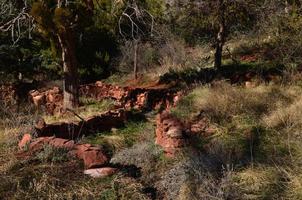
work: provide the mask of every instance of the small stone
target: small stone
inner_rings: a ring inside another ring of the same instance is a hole
[[[112,175],[117,172],[117,169],[116,168],[104,167],[105,168],[101,168],[89,169],[84,171],[84,174],[88,175],[94,178],[101,178],[106,177]]]
[[[24,134],[21,140],[18,144],[18,146],[20,150],[24,149],[27,145],[29,145],[32,139],[31,135],[29,134]]]
[[[96,81],[95,85],[98,87],[102,87],[103,85],[104,84],[100,81]]]
[[[113,127],[112,129],[111,127],[111,132],[115,133],[119,130],[118,129]]]
[[[172,138],[183,138],[183,132],[181,128],[179,127],[171,127],[167,132],[166,134],[168,134],[166,135]]]
[[[103,165],[106,163],[107,163],[108,159],[102,152],[101,150],[88,150],[83,153],[83,157],[84,163],[86,169],[89,169],[102,166]]]
[[[246,81],[245,83],[245,87],[248,89],[257,87],[256,86],[256,84],[255,83],[250,81]]]

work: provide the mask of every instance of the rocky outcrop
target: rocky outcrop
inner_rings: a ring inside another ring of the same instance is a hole
[[[59,138],[70,139],[74,139],[78,138],[83,135],[87,135],[97,133],[95,132],[108,131],[114,128],[118,128],[124,125],[124,123],[127,119],[127,115],[125,111],[121,109],[117,109],[119,110],[114,110],[103,113],[97,116],[90,117],[80,122],[70,122],[72,123],[63,122],[50,124],[46,124],[43,119],[37,120],[35,127],[35,132],[38,137],[55,136]]]
[[[114,168],[108,168],[109,159],[101,147],[95,146],[88,144],[77,144],[75,140],[82,135],[86,135],[100,131],[104,131],[119,127],[123,125],[127,118],[125,110],[120,109],[107,112],[94,117],[90,117],[79,123],[62,123],[46,124],[44,120],[42,119],[37,120],[33,130],[37,137],[35,139],[29,134],[25,134],[18,144],[20,151],[17,156],[22,157],[27,157],[32,155],[37,152],[42,151],[46,144],[56,148],[62,148],[68,150],[69,154],[83,161],[85,169],[93,169],[95,170],[85,171],[85,173],[93,177],[100,178],[114,174],[117,170]]]
[[[25,134],[19,144],[19,148],[22,150],[18,154],[19,157],[29,156],[37,152],[42,150],[46,145],[50,145],[56,148],[62,148],[68,150],[70,155],[74,156],[80,159],[84,162],[85,169],[91,169],[104,166],[108,163],[109,159],[108,158],[100,147],[93,146],[89,144],[76,144],[74,140],[71,140],[53,137],[40,137],[33,140],[29,134]]]
[[[186,145],[187,141],[185,131],[184,125],[176,118],[167,112],[158,115],[156,121],[156,139],[155,143],[161,146],[168,157],[174,157],[177,152]]]
[[[87,98],[93,98],[91,99],[101,100],[105,98],[110,98],[114,99],[118,101],[122,101],[127,95],[128,97],[128,88],[126,87],[115,86],[110,84],[106,84],[100,81],[98,81],[94,84],[92,84],[82,85],[79,90],[80,90],[80,95]]]
[[[82,97],[94,99],[99,101],[103,99],[112,99],[116,101],[116,107],[129,109],[133,108],[141,110],[146,109],[153,110],[151,109],[169,108],[173,106],[176,102],[181,93],[176,93],[178,92],[172,90],[173,85],[160,84],[156,84],[147,86],[137,87],[124,87],[103,83],[98,81],[94,84],[89,84],[80,86],[79,92]],[[34,90],[30,91],[29,96],[30,101],[34,104],[37,109],[41,109],[45,108],[46,112],[51,115],[63,113],[63,95],[62,91],[57,86],[52,89],[41,92]]]
[[[200,116],[189,122],[184,123],[169,113],[169,111],[164,111],[163,113],[159,114],[156,119],[156,139],[155,143],[162,147],[166,155],[170,157],[174,157],[178,151],[179,151],[184,147],[189,146],[194,148],[194,144],[196,143],[195,139],[200,137],[205,138],[211,137],[215,134],[216,130],[214,126],[210,122],[208,118]]]
[[[59,87],[54,87],[53,89],[47,90],[43,92],[39,92],[38,90],[33,90],[29,92],[29,99],[35,106],[38,110],[45,108],[46,113],[53,115],[53,114],[62,113],[63,111],[63,94]]]
[[[133,87],[121,87],[103,83],[99,81],[94,84],[87,85],[81,86],[80,93],[82,96],[99,100],[106,98],[110,98],[116,100],[118,105],[123,108],[129,109],[133,108],[141,110],[146,109],[151,109],[163,107],[165,108],[173,106],[178,99],[174,97],[182,94],[172,90],[175,85],[160,84],[156,83],[150,85]]]

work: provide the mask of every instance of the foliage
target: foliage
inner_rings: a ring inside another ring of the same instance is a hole
[[[68,150],[63,148],[57,148],[50,145],[44,145],[43,150],[36,155],[36,158],[41,162],[49,162],[53,163],[56,162],[60,162],[67,161],[69,156],[68,155]]]
[[[43,51],[44,53],[49,52],[52,54],[46,53],[48,59],[51,54],[53,60],[58,59],[58,63],[60,63],[60,48],[58,43],[57,34],[64,32],[71,24],[75,24],[71,27],[74,32],[74,36],[76,43],[76,52],[79,63],[79,72],[83,82],[89,82],[101,79],[102,78],[108,76],[111,70],[109,67],[114,55],[118,53],[117,40],[115,36],[115,25],[117,17],[112,16],[113,5],[111,1],[104,1],[97,5],[93,13],[89,12],[84,4],[78,1],[71,2],[68,6],[57,8],[53,8],[50,6],[56,6],[55,1],[35,1],[32,6],[31,13],[34,17],[39,27],[38,31],[48,42],[50,50]],[[43,62],[49,68],[57,68],[57,64],[53,65],[53,63]],[[62,70],[60,67],[55,71],[60,75]]]
[[[172,29],[175,33],[179,33],[187,42],[192,44],[199,43],[203,42],[204,40],[213,41],[213,37],[217,34],[219,28],[218,19],[218,0],[212,1],[211,0],[202,2],[196,1],[192,1],[185,3],[182,7],[172,6],[170,12],[171,18],[171,22],[173,25]],[[227,30],[230,33],[237,31],[242,32],[246,30],[250,30],[256,22],[257,8],[257,1],[224,1],[225,7],[225,14]]]
[[[115,129],[110,132],[99,133],[95,136],[90,136],[86,138],[84,138],[84,141],[89,143],[96,144],[101,144],[105,146],[107,151],[111,154],[119,150],[124,147],[130,147],[134,145],[141,137],[146,138],[152,137],[151,133],[152,133],[153,129],[152,125],[143,121],[130,121],[129,123],[125,124],[125,127],[120,129],[115,130]]]

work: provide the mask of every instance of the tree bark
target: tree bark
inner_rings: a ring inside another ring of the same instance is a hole
[[[63,106],[64,109],[72,109],[76,107],[78,107],[79,103],[78,84],[77,60],[76,57],[75,52],[75,48],[72,31],[71,30],[67,30],[62,33],[58,34],[58,37],[59,41],[62,51],[63,73],[64,73],[63,82],[63,91],[64,95]]]
[[[222,57],[223,47],[225,43],[225,34],[226,29],[225,24],[225,9],[224,0],[219,0],[218,11],[219,29],[216,39],[216,45],[215,60],[214,67],[217,69],[221,68],[222,62]]]
[[[133,41],[134,45],[133,43],[134,47],[134,67],[133,65],[134,69],[134,75],[135,81],[138,77],[137,70],[138,72],[137,67],[137,57],[138,45],[138,41],[139,40],[135,39]]]

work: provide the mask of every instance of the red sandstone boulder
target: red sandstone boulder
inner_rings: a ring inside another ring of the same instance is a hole
[[[52,139],[50,142],[49,140],[49,145],[53,145],[51,146],[58,148],[73,149],[73,148],[75,144],[73,140],[70,140],[58,138],[56,138]]]
[[[108,162],[108,158],[105,156],[101,150],[91,149],[91,150],[89,149],[83,153],[83,158],[84,164],[86,169],[89,169],[99,167],[107,163]]]
[[[105,167],[104,168],[100,168],[90,169],[84,171],[84,174],[88,175],[94,178],[101,178],[105,177],[110,176],[117,172],[117,168]]]
[[[18,144],[19,149],[23,149],[28,145],[29,145],[32,139],[32,138],[30,134],[24,134],[21,140]]]
[[[69,149],[73,149],[75,145],[75,142],[72,140],[67,141],[69,142],[64,143],[63,148]]]
[[[30,155],[35,152],[42,150],[44,147],[44,145],[50,145],[56,148],[64,148],[68,149],[70,154],[75,156],[84,161],[85,168],[88,169],[94,168],[102,166],[108,162],[108,158],[106,156],[103,152],[101,148],[93,146],[89,144],[75,144],[74,140],[69,140],[60,138],[50,137],[41,137],[34,139],[33,140],[29,134],[25,134],[22,139],[19,143],[19,146],[21,150],[28,144],[29,144],[29,148],[28,149],[27,154]],[[103,170],[102,173],[109,173],[109,171]],[[21,153],[24,152],[25,151],[21,151]]]
[[[53,139],[55,138],[53,137],[39,137],[41,138],[37,138],[30,143],[29,147],[29,151],[34,152],[41,150],[45,144],[47,144]]]
[[[143,92],[145,93],[138,94],[136,98],[138,100],[136,100],[134,108],[139,109],[145,108],[143,107],[146,105],[147,101],[148,94],[147,92]]]
[[[177,119],[169,114],[168,112],[165,112],[157,116],[156,123],[157,126],[156,131],[156,144],[160,145],[164,150],[165,154],[170,157],[173,157],[178,150],[179,150],[186,145],[186,140],[184,134],[184,127],[182,123]]]
[[[77,144],[76,146],[75,144],[74,150],[71,151],[71,155],[72,154],[76,155],[79,159],[83,159],[84,155],[84,152],[90,150],[88,149],[92,146],[89,144]]]
[[[40,92],[36,90],[33,90],[29,92],[29,98],[36,107],[39,108],[42,106],[44,106],[45,107],[48,114],[57,114],[57,111],[61,111],[62,106],[63,102],[63,94],[59,87],[53,87],[55,88],[42,92]]]

